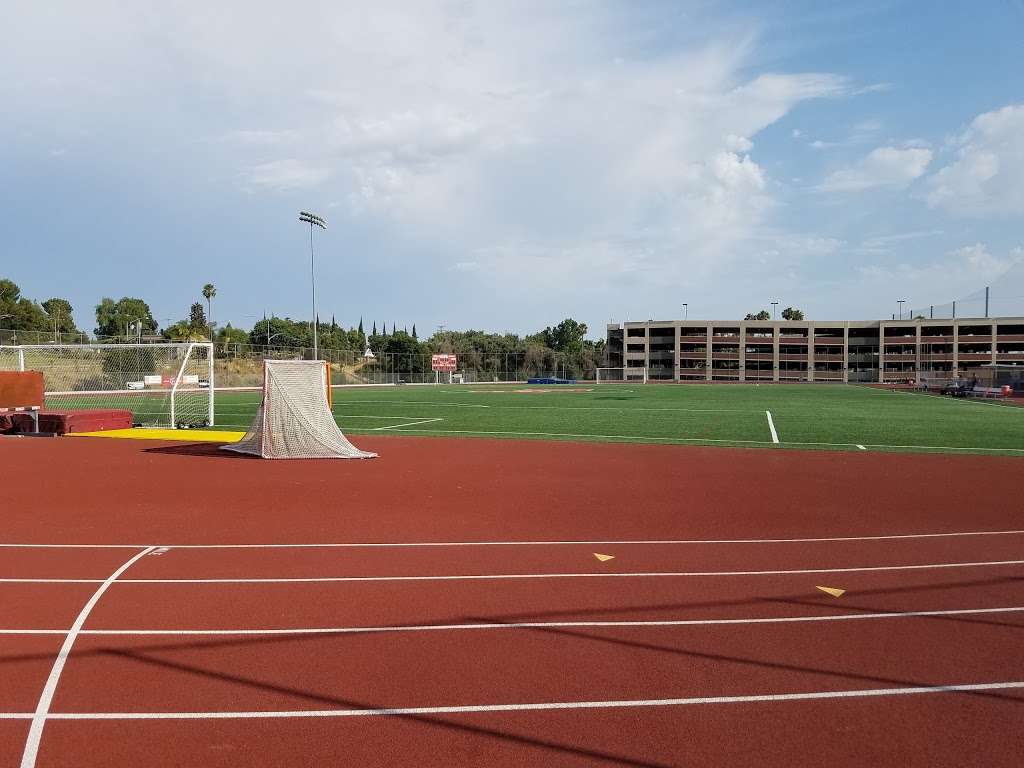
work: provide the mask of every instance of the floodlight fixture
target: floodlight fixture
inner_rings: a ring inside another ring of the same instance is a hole
[[[326,221],[321,217],[315,214],[305,211],[300,211],[299,216],[299,221],[310,225],[311,282],[312,298],[313,357],[318,360],[318,322],[316,306],[314,259],[313,240],[313,227],[315,226],[325,230],[327,229]]]

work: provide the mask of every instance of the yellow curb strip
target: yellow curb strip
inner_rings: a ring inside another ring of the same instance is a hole
[[[220,442],[231,443],[239,441],[244,436],[246,432],[231,431],[134,428],[130,429],[108,430],[91,432],[71,433],[69,437],[95,437],[129,439],[195,442]]]

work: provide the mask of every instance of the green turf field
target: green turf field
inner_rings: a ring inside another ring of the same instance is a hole
[[[857,386],[825,385],[738,386],[734,385],[580,385],[581,393],[543,386],[499,385],[491,386],[410,386],[367,388],[334,388],[334,414],[345,433],[361,433],[660,443],[726,445],[767,448],[780,447],[815,449],[983,452],[1024,456],[1024,408],[988,401],[964,400]],[[259,403],[258,392],[218,392],[215,398],[218,429],[247,429]],[[779,443],[774,443],[766,411],[771,413]],[[521,390],[556,390],[526,394]]]

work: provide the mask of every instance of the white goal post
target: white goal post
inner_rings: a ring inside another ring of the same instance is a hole
[[[214,383],[213,345],[209,343],[127,343],[123,344],[60,344],[0,346],[0,370],[34,370],[43,372],[47,408],[54,410],[75,410],[105,408],[131,410],[134,424],[150,427],[185,428],[214,425]]]
[[[609,383],[648,383],[647,368],[604,367],[606,368],[596,368],[596,383],[600,384]]]

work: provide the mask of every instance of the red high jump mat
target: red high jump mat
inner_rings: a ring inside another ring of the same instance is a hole
[[[61,435],[75,433],[123,429],[132,428],[132,411],[117,409],[87,409],[66,411],[50,410],[41,411],[39,417],[39,428],[41,432]],[[14,432],[26,433],[32,431],[33,425],[29,415],[21,413],[9,413],[8,417]]]

